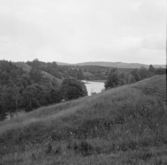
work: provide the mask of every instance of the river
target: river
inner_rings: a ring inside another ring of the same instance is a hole
[[[92,93],[100,93],[104,88],[104,82],[100,82],[88,81],[84,80],[81,82],[84,82],[88,92],[88,96],[92,95]]]

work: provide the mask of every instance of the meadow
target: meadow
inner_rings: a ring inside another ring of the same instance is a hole
[[[166,75],[159,75],[138,82],[130,85],[126,85],[108,90],[96,95],[84,97],[80,99],[40,108],[32,112],[25,114],[20,117],[6,121],[0,122],[0,165],[112,165],[110,164],[118,165],[122,164],[131,165],[135,164],[138,165],[160,165],[167,164],[167,131],[166,84]]]

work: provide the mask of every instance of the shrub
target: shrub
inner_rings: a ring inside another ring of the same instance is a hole
[[[62,84],[61,88],[62,98],[65,100],[69,100],[76,99],[80,97],[86,96],[87,95],[87,91],[85,86],[84,83],[83,83],[80,81],[73,79],[65,79]]]

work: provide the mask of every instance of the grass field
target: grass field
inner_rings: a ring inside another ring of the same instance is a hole
[[[5,165],[90,165],[117,165],[121,164],[132,165],[163,165],[167,164],[167,123],[166,94],[166,75],[162,76],[155,76],[149,79],[146,79],[137,83],[112,89],[90,97],[85,97],[80,99],[46,107],[43,107],[32,112],[24,115],[22,117],[6,121],[0,123],[0,164]]]

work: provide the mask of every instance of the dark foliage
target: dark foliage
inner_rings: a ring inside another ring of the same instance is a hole
[[[85,83],[80,82],[82,81],[78,81],[75,79],[64,79],[64,80],[61,87],[62,98],[65,100],[69,100],[76,99],[80,97],[86,96],[87,94],[87,90],[84,84]]]
[[[105,84],[105,88],[107,89],[109,88],[113,88],[121,85],[134,83],[141,80],[151,77],[155,75],[161,75],[166,73],[166,68],[159,68],[155,69],[151,64],[149,68],[149,69],[142,67],[139,69],[132,69],[131,71],[127,72],[120,70],[116,68],[111,69],[111,70],[108,76],[107,80]]]
[[[39,68],[39,64],[37,60],[34,60],[32,68],[30,72],[26,72],[22,70],[22,69],[15,66],[12,62],[4,61],[0,61],[0,120],[4,120],[8,113],[11,117],[12,116],[16,113],[21,110],[29,111],[39,107],[42,106],[57,103],[61,101],[61,97],[60,92],[56,84],[55,80],[52,81],[48,79],[43,76],[41,71]]]
[[[72,142],[68,144],[67,148],[74,151],[75,153],[80,154],[84,156],[87,156],[93,154],[94,151],[92,150],[94,150],[92,146],[89,144],[87,143],[89,142],[84,141],[81,141],[77,142]]]
[[[111,88],[118,86],[121,82],[121,80],[118,75],[118,72],[116,68],[112,69],[105,84],[105,87],[106,89]]]

